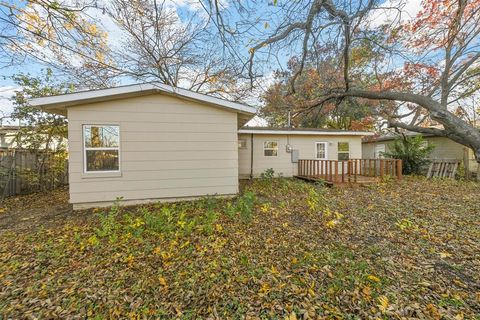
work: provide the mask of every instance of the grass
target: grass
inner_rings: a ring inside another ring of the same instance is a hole
[[[389,182],[369,187],[330,189],[294,180],[263,178],[247,184],[242,196],[231,200],[206,198],[199,201],[123,208],[115,206],[106,211],[93,210],[86,219],[49,227],[0,234],[0,318],[68,318],[73,316],[99,319],[120,318],[253,318],[284,319],[307,318],[352,319],[378,318],[477,319],[480,312],[480,213],[479,184],[442,180],[427,181],[421,178],[408,178],[399,183]]]

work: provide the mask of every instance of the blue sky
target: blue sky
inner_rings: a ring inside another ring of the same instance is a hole
[[[9,99],[17,88],[11,79],[11,76],[21,72],[26,73],[37,74],[44,66],[30,59],[21,64],[7,68],[5,67],[0,69],[0,111],[5,114],[9,114],[12,109],[11,103]],[[113,21],[107,19],[99,12],[93,14],[102,22],[103,28],[109,33],[109,41],[112,46],[118,44],[122,35]],[[195,0],[186,0],[172,1],[175,5],[175,9],[180,17],[192,10],[203,10]],[[420,0],[407,1],[404,9],[405,13],[411,17],[417,13],[420,7]],[[257,12],[259,17],[262,17],[262,12],[266,10],[273,13],[278,9],[268,5],[268,1],[260,2],[260,8]],[[269,26],[265,29],[263,21],[259,23],[258,30],[264,31],[272,30],[276,26],[276,21],[267,21]],[[385,13],[380,13],[375,17],[371,18],[379,24],[389,18]],[[264,70],[263,75],[271,74],[271,71],[278,68],[279,64],[273,63],[270,69]],[[284,65],[288,58],[287,54],[280,58],[280,63]],[[237,15],[229,16],[231,22],[239,18]],[[388,6],[389,2],[401,1],[403,0],[386,0],[385,4]],[[248,54],[248,45],[245,45],[245,51],[241,54]],[[255,30],[251,35],[253,40],[256,36]],[[124,83],[132,82],[132,80],[124,79]],[[2,26],[0,21],[0,31]],[[259,2],[256,2],[258,7]],[[15,2],[18,0],[12,0]]]

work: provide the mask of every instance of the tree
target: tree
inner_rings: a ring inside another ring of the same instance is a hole
[[[111,85],[112,70],[117,73],[120,71],[108,58],[109,49],[107,45],[107,36],[88,12],[97,8],[97,2],[88,0],[74,2],[44,0],[23,2],[5,0],[0,2],[0,66],[10,66],[21,65],[29,61],[38,62],[70,76],[84,87],[105,87]]]
[[[32,107],[28,104],[28,99],[36,97],[73,92],[73,86],[67,83],[56,81],[51,69],[46,69],[41,77],[33,77],[27,74],[19,74],[14,76],[15,83],[23,88],[17,92],[13,98],[14,108],[11,119],[20,121],[21,126],[20,130],[15,139],[16,146],[21,149],[26,149],[36,156],[37,161],[35,171],[24,172],[28,179],[34,180],[40,189],[52,185],[53,181],[47,181],[52,178],[55,179],[58,175],[52,174],[47,176],[43,174],[48,166],[51,170],[63,173],[67,155],[66,150],[67,128],[67,121],[65,117],[56,114],[52,114],[44,112],[39,109]]]
[[[302,73],[308,51],[316,46],[329,44],[336,47],[342,58],[338,63],[342,65],[343,77],[341,87],[335,84],[319,93],[317,97],[304,104],[305,108],[317,108],[325,104],[353,97],[391,102],[385,104],[384,116],[391,126],[418,132],[447,137],[474,150],[476,158],[480,164],[480,131],[453,112],[452,108],[456,105],[465,103],[464,98],[478,91],[480,72],[480,2],[472,0],[422,0],[422,9],[416,18],[406,23],[398,16],[379,27],[374,26],[372,21],[379,10],[401,11],[402,2],[390,2],[388,7],[376,0],[357,1],[314,0],[303,5],[298,1],[289,1],[267,9],[270,14],[262,13],[265,19],[275,18],[275,27],[255,34],[261,39],[250,47],[247,62],[247,74],[253,78],[256,72],[255,63],[275,52],[279,54],[285,53],[285,47],[300,47],[301,61],[297,74]],[[383,59],[372,59],[370,66],[376,77],[367,76],[362,84],[352,82],[352,55],[358,43],[367,41]],[[218,31],[226,38],[232,28],[223,18]],[[262,20],[250,10],[249,14],[241,13],[254,24]],[[225,14],[215,9],[207,11],[213,17],[220,17]],[[244,5],[231,5],[231,10],[248,10]],[[295,81],[298,76],[293,76],[291,92],[295,92]],[[441,128],[428,127],[433,123],[441,124]],[[237,32],[232,38],[243,33]]]
[[[120,46],[111,51],[112,60],[116,61],[129,76],[142,81],[159,81],[169,85],[183,87],[194,91],[228,97],[237,100],[243,97],[249,87],[241,83],[234,63],[223,55],[221,46],[211,33],[209,20],[205,20],[195,12],[191,13],[184,13],[181,18],[178,12],[171,2],[163,0],[141,0],[137,1],[121,0],[112,0],[106,10],[107,15],[113,19],[125,36]]]
[[[211,21],[201,16],[197,10],[181,10],[180,6],[169,0],[135,1],[120,0],[104,1],[80,0],[75,2],[43,0],[23,3],[15,1],[0,2],[0,27],[4,27],[0,36],[0,63],[5,66],[22,64],[31,61],[50,67],[55,73],[65,75],[80,88],[96,88],[109,87],[121,81],[140,81],[144,82],[157,81],[203,93],[212,94],[235,100],[248,98],[250,88],[247,80],[241,78],[238,63],[223,53],[223,48],[212,32]],[[105,28],[105,25],[110,25],[110,35]]]
[[[295,127],[313,127],[320,128],[324,127],[348,130],[361,130],[372,129],[374,105],[369,101],[354,98],[341,100],[336,104],[332,102],[316,108],[305,109],[301,107],[315,97],[332,83],[341,81],[341,69],[334,62],[337,58],[326,48],[320,51],[321,55],[310,53],[307,57],[303,72],[297,76],[295,92],[289,92],[292,79],[300,66],[300,60],[297,56],[289,60],[287,70],[275,72],[274,77],[275,81],[266,91],[263,96],[264,105],[260,110],[260,115],[268,121],[272,126],[287,126],[289,111],[291,115],[291,124]]]

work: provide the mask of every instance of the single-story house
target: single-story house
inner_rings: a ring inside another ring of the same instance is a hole
[[[462,162],[466,170],[471,173],[477,172],[478,165],[474,155],[473,150],[458,143],[448,138],[429,134],[422,134],[414,132],[407,132],[405,136],[416,136],[421,135],[426,143],[435,147],[429,157],[431,160],[457,160]],[[375,136],[365,137],[363,140],[362,157],[367,159],[380,158],[382,157],[382,153],[389,152],[392,142],[400,136],[392,133],[381,136]]]
[[[76,209],[111,205],[119,197],[126,204],[134,204],[156,201],[174,201],[192,199],[207,195],[228,196],[238,194],[240,177],[257,176],[270,167],[283,176],[296,175],[296,159],[344,159],[361,157],[362,151],[361,137],[370,133],[347,131],[332,131],[313,129],[272,129],[243,127],[254,115],[256,111],[253,107],[157,83],[147,83],[31,99],[30,104],[49,112],[68,116],[69,177],[70,201]]]
[[[257,127],[245,127],[238,130],[239,148],[239,178],[257,177],[268,169],[273,169],[274,173],[286,177],[296,176],[298,172],[297,159],[312,159],[339,160],[360,159],[362,155],[362,137],[373,134],[368,132],[305,128],[279,128]]]

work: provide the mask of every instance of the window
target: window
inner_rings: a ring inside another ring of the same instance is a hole
[[[119,135],[119,126],[109,125],[83,125],[84,145],[84,172],[112,172],[119,171],[119,146],[120,142]]]
[[[247,149],[247,141],[244,139],[239,139],[238,142],[238,148],[241,149]]]
[[[349,160],[349,143],[347,142],[338,142],[338,160]]]
[[[316,142],[315,158],[318,159],[327,159],[327,142]]]
[[[374,154],[374,158],[378,159],[379,158],[383,158],[383,152],[384,154],[386,147],[385,149],[385,144],[379,144],[375,146]]]
[[[274,141],[265,141],[264,144],[264,156],[277,156],[278,154],[278,143]]]

